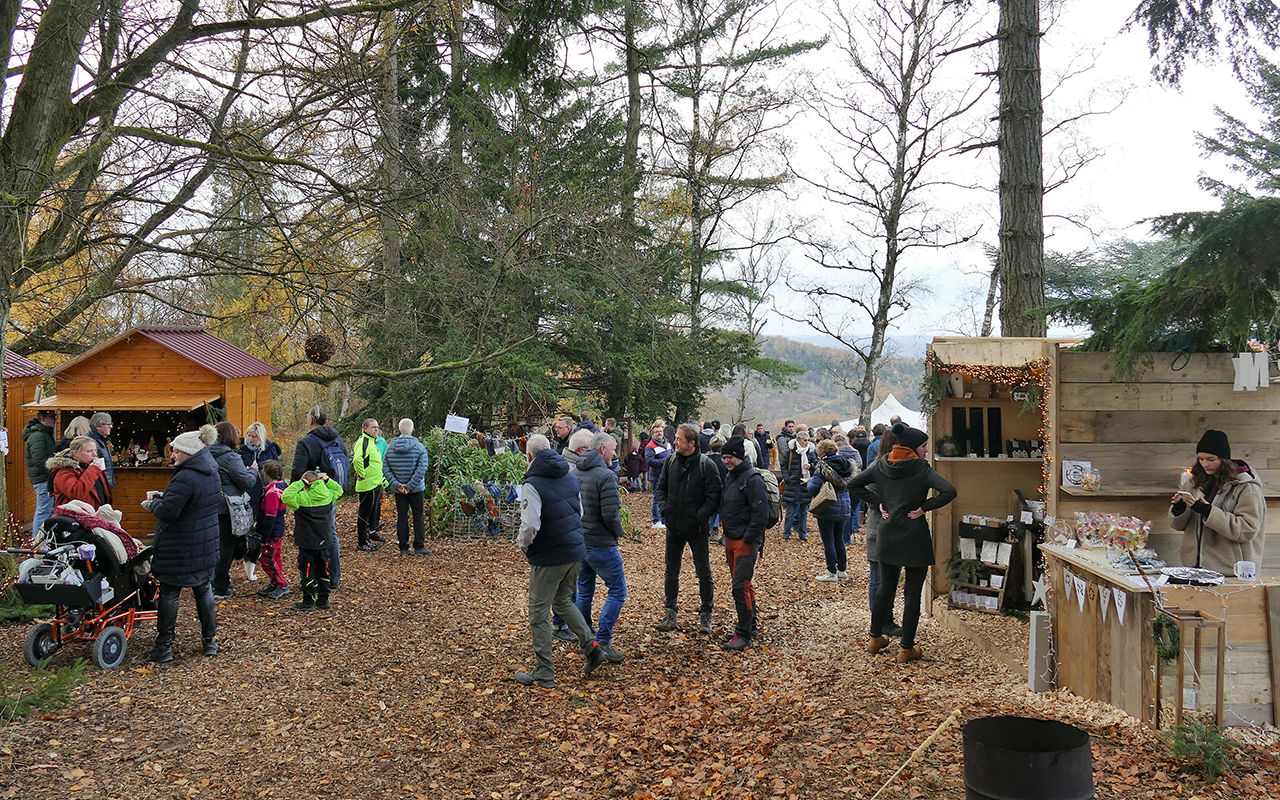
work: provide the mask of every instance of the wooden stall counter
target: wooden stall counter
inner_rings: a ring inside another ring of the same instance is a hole
[[[1280,578],[1265,578],[1247,583],[1231,577],[1222,586],[1200,587],[1167,585],[1151,588],[1135,574],[1112,568],[1106,550],[1080,550],[1057,545],[1043,545],[1053,595],[1050,608],[1058,670],[1058,686],[1085,698],[1105,701],[1149,724],[1156,724],[1156,656],[1151,626],[1161,607],[1199,612],[1209,620],[1225,620],[1226,655],[1223,679],[1224,703],[1222,716],[1226,725],[1280,723],[1275,714],[1280,670]],[[1213,687],[1218,681],[1218,640],[1210,635],[1202,644],[1202,656],[1191,673],[1202,687]],[[1193,642],[1183,641],[1182,659],[1189,658]],[[1166,677],[1166,694],[1176,685]],[[1211,707],[1214,697],[1206,695],[1204,702]]]

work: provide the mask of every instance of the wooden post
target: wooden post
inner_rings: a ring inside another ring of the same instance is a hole
[[[1268,586],[1266,590],[1266,605],[1269,623],[1267,627],[1269,648],[1272,707],[1273,711],[1273,724],[1280,726],[1280,587]]]
[[[1224,692],[1225,670],[1226,632],[1226,623],[1224,619],[1217,623],[1218,632],[1217,645],[1216,706],[1216,724],[1219,729],[1224,725]],[[1273,696],[1273,709],[1274,707],[1274,694]]]

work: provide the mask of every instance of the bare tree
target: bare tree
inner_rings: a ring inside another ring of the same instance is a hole
[[[940,161],[964,142],[970,116],[991,85],[989,81],[970,82],[958,89],[947,88],[947,64],[959,61],[960,46],[976,24],[966,5],[929,0],[873,0],[869,8],[840,4],[831,19],[848,74],[834,77],[835,91],[816,89],[812,108],[826,124],[832,140],[825,150],[832,167],[828,175],[801,178],[820,190],[824,198],[844,209],[846,229],[840,237],[814,237],[808,240],[809,258],[824,267],[856,276],[845,285],[811,284],[799,287],[811,300],[812,310],[798,319],[847,346],[862,364],[858,383],[859,413],[865,420],[871,413],[888,330],[909,307],[912,295],[922,288],[920,279],[903,279],[903,258],[910,250],[943,248],[969,240],[977,231],[960,231],[931,208],[931,193],[948,182],[939,172]],[[870,337],[857,334],[870,324]]]

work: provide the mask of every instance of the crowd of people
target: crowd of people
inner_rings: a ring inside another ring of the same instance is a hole
[[[528,435],[523,446],[529,465],[521,487],[518,544],[530,566],[528,601],[535,667],[515,677],[528,685],[554,686],[551,646],[555,638],[578,644],[589,674],[605,662],[620,663],[626,658],[612,636],[627,597],[626,572],[618,545],[623,532],[619,483],[651,495],[652,529],[664,534],[664,610],[655,627],[664,633],[678,628],[681,566],[687,550],[698,581],[698,632],[711,635],[715,582],[710,556],[712,543],[724,548],[737,622],[722,647],[746,650],[760,634],[753,573],[771,526],[781,524],[780,539],[808,540],[811,510],[823,545],[824,569],[814,580],[833,583],[848,581],[848,547],[859,530],[865,534],[871,614],[869,652],[876,653],[900,636],[899,662],[907,663],[923,655],[915,640],[923,582],[934,553],[924,513],[954,500],[955,489],[927,465],[927,434],[900,423],[845,433],[838,424],[812,429],[788,419],[775,437],[763,425],[722,427],[718,421],[672,425],[659,419],[633,443],[611,418],[599,427],[587,416],[555,418],[548,433]],[[167,487],[142,503],[156,518],[153,573],[160,584],[158,635],[149,660],[171,661],[179,593],[191,588],[202,630],[202,653],[217,654],[216,602],[235,595],[232,568],[239,561],[251,582],[259,565],[267,580],[258,595],[280,600],[293,590],[281,561],[286,512],[293,511],[300,613],[329,607],[331,593],[341,583],[341,545],[336,520],[337,500],[348,487],[357,494],[356,550],[375,553],[386,541],[380,532],[384,492],[394,496],[400,555],[427,556],[424,515],[428,457],[410,419],[400,420],[396,438],[386,440],[376,419],[364,420],[359,438],[349,448],[320,406],[308,412],[308,432],[297,441],[286,482],[281,450],[258,421],[241,433],[227,420],[179,435],[170,443],[175,470]],[[60,442],[53,439],[53,414],[43,411],[24,429],[28,470],[37,495],[36,530],[57,506],[79,499],[97,508],[111,503],[114,478],[109,442],[112,420],[105,412],[70,421]],[[892,619],[896,587],[905,571],[902,625]],[[593,612],[598,582],[605,586],[598,616]],[[236,507],[251,509],[251,519],[241,519]]]

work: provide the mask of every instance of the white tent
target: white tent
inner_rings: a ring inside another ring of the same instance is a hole
[[[882,423],[888,425],[892,416],[898,416],[909,426],[919,429],[924,430],[926,425],[925,416],[920,412],[911,410],[900,403],[895,394],[891,393],[872,411],[871,424],[867,426],[869,430],[877,424]],[[846,431],[851,431],[858,425],[858,420],[854,419],[841,423],[841,427]]]

